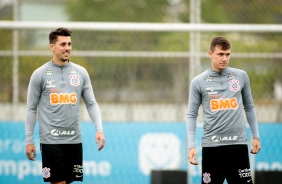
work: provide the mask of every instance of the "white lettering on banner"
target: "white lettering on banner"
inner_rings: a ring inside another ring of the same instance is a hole
[[[5,176],[16,176],[19,181],[23,180],[24,178],[30,175],[37,176],[42,176],[42,165],[41,161],[33,161],[33,162],[26,160],[16,160],[18,161],[12,160],[0,160],[0,174],[1,180],[5,181]],[[101,176],[107,176],[111,174],[111,165],[109,161],[102,161],[98,163],[99,162],[91,161],[84,161],[83,164],[83,170],[85,170],[84,174],[85,176],[89,175],[96,176],[100,175]]]
[[[17,176],[18,180],[23,180],[25,176],[32,174],[33,175],[41,175],[41,172],[42,166],[40,161],[36,161],[32,162],[26,160],[24,161],[22,160],[17,162],[13,160],[0,160],[0,176],[3,175],[9,176],[10,175]]]
[[[85,161],[84,163],[83,161],[83,166],[84,174],[87,175],[92,175],[96,176],[94,175],[109,176],[111,173],[111,166],[110,162],[106,161],[102,161],[99,163],[92,161]]]
[[[21,139],[0,139],[0,153],[9,152],[10,155],[12,153],[10,152],[17,154],[21,154],[25,152],[25,148],[26,142]],[[39,145],[39,139],[35,139],[34,141],[35,145]]]
[[[171,133],[146,133],[140,138],[138,151],[139,161],[139,168],[144,175],[149,175],[152,169],[179,169],[181,162],[181,142],[178,137],[175,134]]]
[[[0,153],[2,153],[6,151],[10,151],[10,150],[15,153],[22,153],[22,150],[25,150],[25,142],[21,140],[17,139],[6,139],[4,140],[0,139]]]
[[[274,171],[282,171],[282,163],[277,161],[275,162],[270,163],[268,162],[258,162],[257,165],[257,170],[262,171],[266,170],[269,171],[269,170]]]

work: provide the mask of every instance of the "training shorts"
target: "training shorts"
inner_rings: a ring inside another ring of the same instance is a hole
[[[225,179],[230,184],[252,184],[251,169],[250,170],[249,154],[247,145],[227,145],[229,146],[207,147],[203,147],[202,152],[202,184],[223,184]]]
[[[83,158],[82,143],[77,144],[40,144],[40,146],[42,157],[42,175],[44,179],[44,182],[54,182],[65,181],[68,183],[75,181],[83,181],[83,166],[82,162]]]

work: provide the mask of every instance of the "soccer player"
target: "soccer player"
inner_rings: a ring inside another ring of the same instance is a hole
[[[188,105],[187,119],[188,153],[188,159],[191,164],[197,165],[197,154],[195,141],[196,127],[196,120],[198,116],[199,105],[202,105],[204,121],[203,125],[204,133],[202,139],[202,184],[222,184],[226,178],[228,184],[252,184],[252,179],[249,160],[246,131],[246,126],[244,116],[244,111],[251,130],[253,139],[251,153],[257,154],[261,148],[260,144],[257,119],[254,105],[251,93],[249,79],[246,72],[239,69],[228,67],[231,51],[231,46],[229,41],[222,37],[215,37],[211,40],[210,49],[208,52],[211,62],[211,68],[198,75],[191,81]]]
[[[105,140],[99,107],[96,101],[88,73],[85,68],[74,63],[69,60],[72,48],[71,35],[71,31],[65,28],[59,28],[49,33],[50,49],[53,53],[53,59],[46,63],[34,71],[30,79],[28,89],[27,100],[25,129],[26,137],[26,155],[28,159],[35,160],[36,156],[36,149],[33,141],[34,129],[36,121],[36,115],[38,109],[38,115],[40,138],[40,146],[42,157],[42,174],[44,181],[53,184],[67,184],[76,181],[83,181],[83,159],[81,131],[79,123],[79,109],[81,96],[83,98],[90,117],[94,123],[96,131],[96,143],[100,152],[105,145]]]

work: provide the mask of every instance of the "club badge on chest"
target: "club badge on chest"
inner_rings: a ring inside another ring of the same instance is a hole
[[[69,76],[70,80],[70,83],[71,85],[76,87],[79,86],[80,82],[79,80],[79,76],[77,74],[73,74]]]
[[[230,91],[236,92],[240,90],[239,80],[233,79],[229,81],[230,87],[229,85]]]

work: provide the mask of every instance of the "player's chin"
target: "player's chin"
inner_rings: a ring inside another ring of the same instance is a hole
[[[226,68],[227,66],[227,64],[222,64],[221,67],[222,70]]]
[[[62,62],[68,62],[69,61],[69,57],[65,58],[67,57],[61,59]]]

